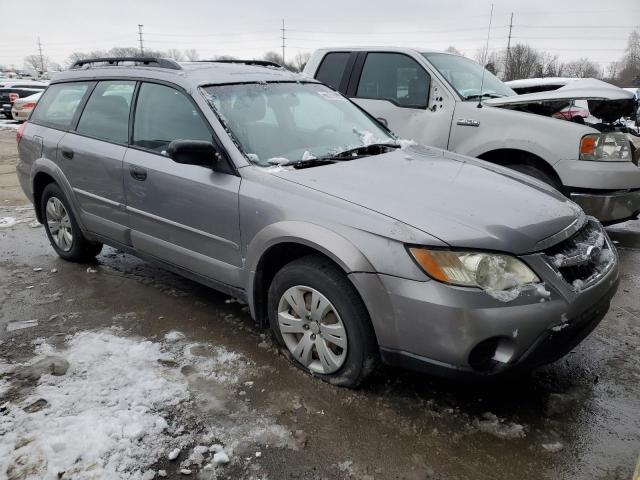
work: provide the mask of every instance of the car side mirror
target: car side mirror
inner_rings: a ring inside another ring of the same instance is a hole
[[[216,147],[212,142],[196,140],[174,140],[166,148],[166,153],[171,159],[177,163],[204,166],[217,170],[221,159],[220,153]]]

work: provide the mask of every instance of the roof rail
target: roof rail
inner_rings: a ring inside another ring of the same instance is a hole
[[[232,59],[222,59],[218,60],[198,60],[198,62],[207,62],[235,64],[255,65],[256,66],[273,67],[282,68],[282,66],[275,62],[264,60],[254,60]]]
[[[181,70],[182,68],[177,62],[171,59],[152,57],[105,57],[103,58],[94,58],[79,60],[75,62],[71,67],[71,69],[77,69],[88,65],[97,64],[108,64],[105,66],[117,66],[121,63],[126,62],[133,62],[137,66],[151,66],[175,70]]]

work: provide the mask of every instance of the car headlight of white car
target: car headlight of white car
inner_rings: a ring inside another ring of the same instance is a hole
[[[592,161],[631,161],[632,157],[631,146],[626,134],[619,132],[606,132],[608,133],[588,134],[582,137],[580,144],[580,159]]]
[[[477,287],[486,290],[506,290],[523,285],[541,282],[538,276],[523,262],[517,258],[509,255],[492,253],[467,251],[438,250],[418,247],[410,247],[409,251],[417,263],[427,275],[434,279],[445,283],[462,286]]]

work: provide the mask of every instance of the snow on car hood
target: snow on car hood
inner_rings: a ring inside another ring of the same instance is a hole
[[[524,106],[528,104],[542,104],[546,103],[553,104],[553,108],[558,110],[569,104],[573,100],[587,100],[590,112],[595,116],[607,122],[612,122],[624,116],[628,116],[634,109],[635,101],[633,93],[596,79],[584,79],[573,81],[562,87],[555,90],[532,93],[520,95],[490,99],[482,102],[486,105],[498,107],[513,107]]]
[[[279,177],[375,211],[423,231],[455,247],[497,250],[519,254],[540,250],[542,241],[569,227],[583,214],[579,207],[548,186],[519,173],[475,159],[427,147],[415,146],[404,150],[327,165],[303,169],[284,169],[273,174]]]

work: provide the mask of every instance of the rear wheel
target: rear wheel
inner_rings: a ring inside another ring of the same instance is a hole
[[[321,257],[307,256],[289,263],[276,274],[270,287],[268,302],[270,325],[274,336],[283,348],[294,365],[330,383],[351,388],[357,387],[375,368],[378,360],[378,347],[368,313],[356,290],[342,271],[329,261]]]
[[[89,241],[84,237],[70,208],[67,200],[58,185],[50,182],[45,188],[42,194],[40,207],[46,233],[53,248],[60,257],[66,260],[76,262],[85,262],[91,260],[102,251],[103,244]]]

